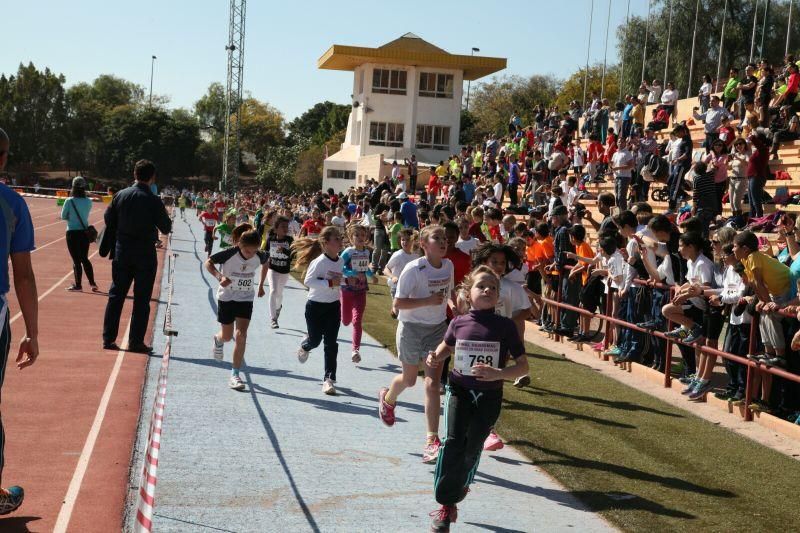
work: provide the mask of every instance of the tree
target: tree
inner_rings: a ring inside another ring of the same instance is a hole
[[[66,80],[63,75],[57,75],[49,70],[39,71],[32,62],[25,66],[20,64],[16,76],[0,76],[0,124],[13,136],[12,151],[14,164],[22,166],[46,163],[57,165],[63,161],[63,144],[66,137],[67,107],[64,86]]]
[[[209,87],[205,95],[195,103],[194,110],[201,128],[210,130],[214,136],[224,136],[226,118],[225,113],[226,100],[225,93],[225,89],[221,83],[213,82]]]
[[[249,96],[243,101],[240,112],[241,120],[241,140],[242,148],[259,156],[265,153],[268,147],[280,145],[284,143],[284,120],[282,114],[270,105]]]
[[[299,138],[293,145],[284,145],[268,146],[259,161],[259,165],[256,177],[256,181],[268,188],[285,192],[297,192],[298,187],[294,180],[299,155],[310,146],[310,141],[305,138]]]
[[[473,89],[471,113],[475,118],[474,130],[476,135],[481,136],[489,133],[502,134],[507,132],[507,125],[512,114],[518,114],[524,124],[532,123],[534,116],[533,110],[536,104],[548,105],[556,98],[561,82],[552,76],[534,75],[528,78],[518,76],[502,77],[496,78],[491,81],[479,84]]]
[[[721,79],[726,80],[729,67],[743,67],[750,58],[752,30],[756,3],[750,0],[729,0],[724,39],[720,48],[720,37],[725,0],[700,0],[692,81],[688,94],[696,95],[704,74],[715,78],[718,60],[721,56]],[[635,94],[643,78],[649,81],[663,78],[666,60],[666,47],[670,6],[667,0],[655,0],[649,26],[642,17],[631,16],[628,26],[620,25],[617,29],[618,55],[625,58],[622,88],[625,93]],[[672,30],[670,37],[669,66],[665,82],[671,81],[682,96],[687,94],[687,90],[696,4],[696,0],[674,0]],[[759,8],[753,59],[766,58],[775,64],[782,62],[788,19],[788,2],[770,2],[764,41],[764,50],[760,50],[764,9]],[[796,36],[800,30],[800,17],[793,16],[790,34]],[[647,25],[646,58],[644,54],[645,29]],[[642,71],[644,61],[644,77]]]
[[[619,99],[619,86],[618,82],[619,66],[607,66],[604,85],[603,83],[602,64],[596,64],[589,67],[586,94],[587,101],[593,92],[599,96],[601,93],[613,104]],[[567,109],[570,102],[574,100],[582,102],[583,97],[585,68],[581,68],[570,76],[563,84],[555,103],[562,110]]]
[[[462,108],[460,116],[460,132],[459,143],[462,145],[466,145],[472,143],[477,143],[481,140],[474,138],[474,129],[476,122],[474,114]]]
[[[326,101],[318,103],[288,124],[287,128],[291,137],[302,137],[310,139],[314,144],[320,144],[324,142],[336,133],[346,128],[351,111],[351,106],[341,105]]]

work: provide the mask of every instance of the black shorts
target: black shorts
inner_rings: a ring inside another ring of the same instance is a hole
[[[526,281],[527,283],[527,287],[533,294],[540,295],[542,294],[542,280],[541,273],[537,270],[533,270],[528,272]]]
[[[217,319],[220,324],[227,325],[234,323],[237,318],[250,320],[252,315],[253,307],[253,302],[225,301],[218,301]]]
[[[703,321],[703,326],[704,334],[708,340],[717,341],[721,334],[724,322],[724,317],[722,313],[722,308],[718,307],[709,307],[709,309],[704,312]]]

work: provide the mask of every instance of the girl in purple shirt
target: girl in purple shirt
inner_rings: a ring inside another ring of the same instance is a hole
[[[427,357],[426,364],[434,368],[449,356],[454,355],[454,364],[450,376],[445,402],[445,439],[440,450],[436,466],[434,487],[436,500],[442,507],[433,514],[431,531],[449,531],[450,523],[455,522],[457,515],[457,503],[464,499],[476,472],[484,442],[500,413],[504,380],[512,380],[528,374],[528,366],[524,346],[513,321],[495,313],[500,291],[500,280],[488,266],[478,266],[464,281],[461,289],[470,307],[470,312],[452,319],[443,342]],[[516,365],[505,367],[509,357],[513,357]]]

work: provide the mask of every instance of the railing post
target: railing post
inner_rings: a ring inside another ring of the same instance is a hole
[[[610,357],[604,353],[610,348],[610,339],[612,327],[613,327],[611,321],[607,320],[605,322],[605,333],[603,343],[603,353],[601,354],[604,361],[608,361]],[[606,302],[605,317],[611,317],[613,310],[613,300],[615,289],[609,286]]]
[[[667,339],[665,342],[664,367],[664,388],[671,388],[671,376],[672,360],[673,344],[671,340]],[[668,293],[671,302],[673,296],[674,286],[668,289]],[[673,324],[671,320],[667,320],[667,331],[671,331]]]
[[[556,305],[554,308],[554,315],[553,320],[554,328],[554,340],[560,343],[561,337],[557,332],[560,327],[560,309]],[[557,283],[556,296],[555,301],[561,303],[562,281],[562,274],[561,269],[558,269],[557,274]]]
[[[751,388],[752,384],[752,374],[755,370],[752,364],[748,363],[746,377],[745,401],[744,408],[745,406],[744,419],[747,421],[753,421],[753,414],[749,407],[752,399],[752,392]],[[759,313],[754,313],[752,317],[750,331],[748,350],[748,354],[755,354],[757,346],[756,339],[756,333],[758,330]]]

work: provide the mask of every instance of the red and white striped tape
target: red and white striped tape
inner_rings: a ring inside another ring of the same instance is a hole
[[[152,522],[155,499],[155,494],[162,428],[166,395],[168,371],[172,337],[168,337],[160,368],[156,394],[152,411],[139,488],[137,511],[134,531],[138,533],[150,533],[152,529]]]

